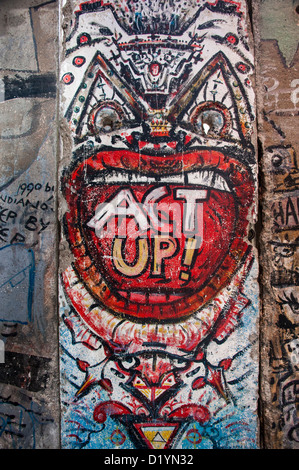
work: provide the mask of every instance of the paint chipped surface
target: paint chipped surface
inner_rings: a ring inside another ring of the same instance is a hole
[[[61,306],[62,442],[64,448],[142,448],[156,449],[185,448],[257,448],[257,332],[258,300],[256,252],[249,239],[250,228],[255,221],[256,175],[254,96],[250,81],[253,70],[253,57],[247,31],[247,15],[245,2],[218,1],[213,3],[190,1],[187,10],[177,1],[169,11],[165,2],[136,2],[86,2],[68,3],[73,12],[69,33],[64,39],[64,54],[61,73],[62,100],[61,108],[73,140],[72,155],[64,154],[61,175],[62,194],[67,204],[64,227],[72,262],[61,274]]]

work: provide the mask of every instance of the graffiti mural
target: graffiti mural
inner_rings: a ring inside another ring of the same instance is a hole
[[[288,35],[284,34],[281,20],[275,23],[279,11],[280,0],[273,2],[266,0],[261,4],[257,23],[262,38],[257,48],[264,61],[257,59],[259,65],[258,76],[262,77],[258,98],[260,102],[261,168],[263,175],[263,220],[261,238],[261,254],[260,259],[262,276],[261,281],[264,287],[261,338],[263,343],[261,376],[263,411],[268,425],[265,429],[265,446],[269,448],[282,448],[299,449],[298,379],[298,284],[298,231],[299,227],[298,212],[299,181],[298,138],[296,133],[298,118],[298,78],[299,74],[298,35],[291,33],[293,27],[298,30],[298,1],[288,2],[283,15],[288,19]]]
[[[298,447],[299,438],[298,389],[298,287],[298,218],[297,214],[298,186],[296,179],[298,173],[297,164],[293,171],[287,169],[282,178],[285,183],[292,178],[294,183],[285,188],[283,184],[278,184],[276,191],[281,191],[280,196],[273,202],[272,209],[272,238],[269,244],[271,248],[270,254],[272,266],[270,282],[272,290],[273,298],[277,303],[277,316],[276,331],[271,342],[271,366],[274,379],[272,386],[272,392],[275,397],[274,402],[280,411],[280,418],[277,430],[288,447]],[[275,148],[275,153],[278,157],[281,153],[285,156],[294,156],[293,149],[285,145],[283,149]]]
[[[61,163],[62,219],[60,309],[62,432],[62,446],[66,448],[139,448],[143,449],[204,448],[254,448],[258,446],[257,415],[258,337],[257,333],[258,295],[254,234],[256,187],[255,119],[254,98],[250,78],[254,70],[245,1],[113,1],[61,2],[64,37],[61,68],[63,128],[63,157]]]

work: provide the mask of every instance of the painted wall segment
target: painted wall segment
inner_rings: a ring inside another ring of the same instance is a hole
[[[256,175],[254,96],[250,80],[254,71],[245,1],[190,1],[183,5],[179,2],[62,2],[61,9],[64,37],[61,68],[62,114],[68,128],[62,132],[61,190],[65,203],[60,204],[64,230],[61,243],[60,337],[62,350],[61,361],[62,447],[99,448],[257,448],[257,334],[258,298],[256,256],[252,242],[255,219]]]
[[[0,183],[0,286],[1,294],[0,317],[0,449],[54,448],[59,446],[59,405],[57,333],[57,271],[55,251],[57,216],[55,210],[56,195],[55,191],[57,170],[56,161],[56,64],[54,51],[56,46],[58,9],[55,1],[44,2],[36,0],[18,0],[11,2],[3,0],[0,6],[0,48],[1,52],[0,67],[0,161],[1,168]],[[48,51],[46,61],[43,54]],[[46,42],[48,48],[42,49]]]
[[[260,146],[262,151],[261,170],[263,175],[261,191],[261,205],[263,210],[260,257],[263,289],[262,294],[263,309],[261,334],[261,365],[261,400],[266,426],[264,436],[266,448],[277,448],[298,449],[299,442],[298,385],[298,214],[298,111],[299,58],[298,53],[298,1],[288,1],[282,11],[280,1],[270,2],[264,1],[255,13],[256,19],[255,23],[260,33],[260,42],[256,34],[258,73],[259,77],[257,91],[260,108],[259,126]]]

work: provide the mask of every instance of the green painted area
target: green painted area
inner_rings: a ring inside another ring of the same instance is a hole
[[[299,13],[297,13],[296,8],[299,7],[299,0],[261,0],[260,5],[261,31],[261,39],[272,39],[277,40],[279,48],[288,66],[290,65],[297,50],[299,39]]]

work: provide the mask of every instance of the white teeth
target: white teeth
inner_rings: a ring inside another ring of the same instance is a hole
[[[201,185],[216,189],[222,191],[226,191],[231,192],[224,178],[218,174],[212,171],[204,170],[206,171],[199,171],[191,172],[187,174],[188,184]]]
[[[219,174],[213,171],[204,170],[202,171],[194,171],[177,175],[161,176],[152,176],[142,175],[134,172],[130,173],[125,171],[117,170],[112,170],[108,173],[103,173],[98,175],[92,182],[98,184],[158,184],[171,184],[198,185],[203,186],[221,191],[225,191],[230,192],[229,186],[223,177]]]
[[[147,176],[138,174],[139,173],[133,173],[129,175],[129,182],[134,183],[147,183],[148,179]]]
[[[164,176],[160,179],[158,180],[162,183],[173,184],[185,184],[186,182],[186,176],[183,174],[179,174],[181,175],[174,175]]]
[[[204,171],[196,172],[191,172],[188,176],[188,183],[191,184],[202,184],[211,187],[214,179],[215,179],[215,173],[211,171],[205,170]]]

